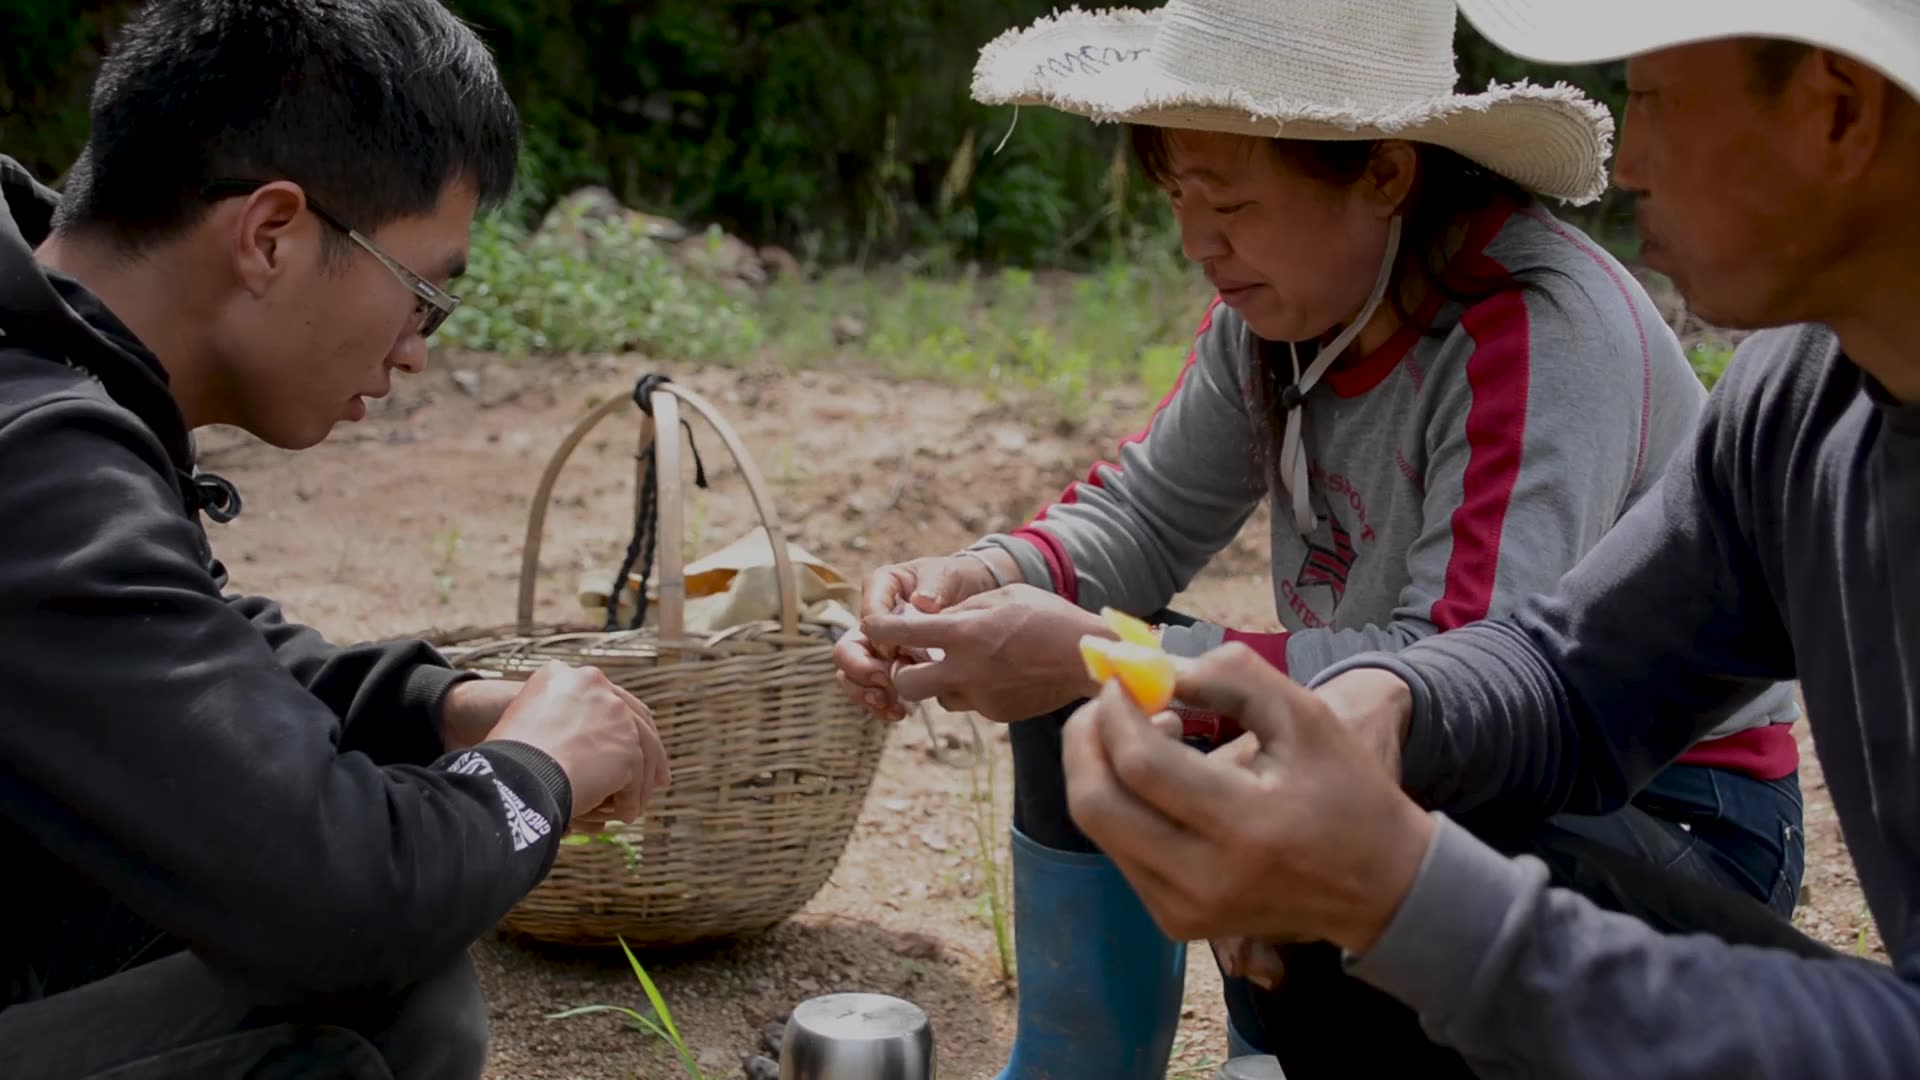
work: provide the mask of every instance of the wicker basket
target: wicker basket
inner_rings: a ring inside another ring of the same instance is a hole
[[[793,567],[763,480],[732,427],[699,394],[662,380],[598,406],[567,435],[546,468],[530,508],[516,625],[431,635],[455,666],[499,676],[524,677],[552,659],[596,667],[650,705],[673,767],[673,785],[650,803],[642,821],[583,845],[564,845],[550,875],[507,916],[503,928],[538,940],[577,945],[610,944],[618,935],[637,948],[680,944],[765,930],[797,912],[822,888],[843,852],[878,765],[886,732],[836,688],[827,627],[800,621]],[[633,400],[650,400],[652,416],[641,413],[641,447],[653,446],[658,478],[658,624],[622,631],[533,625],[535,581],[546,513],[556,477],[584,436],[602,420]],[[772,546],[781,588],[780,621],[740,626],[697,640],[685,635],[680,404],[703,416],[736,460]]]

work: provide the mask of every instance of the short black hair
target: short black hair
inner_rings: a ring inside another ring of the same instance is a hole
[[[1750,41],[1746,48],[1749,73],[1749,86],[1757,94],[1769,100],[1777,98],[1803,62],[1814,50],[1812,46],[1793,40],[1764,38]]]
[[[331,213],[362,231],[433,210],[449,184],[461,180],[476,186],[482,206],[498,205],[513,189],[520,147],[519,117],[488,50],[474,32],[437,0],[149,0],[121,29],[92,89],[90,137],[67,177],[55,229],[109,235],[124,250],[135,254],[192,226],[209,207],[202,192],[219,179],[293,180]]]

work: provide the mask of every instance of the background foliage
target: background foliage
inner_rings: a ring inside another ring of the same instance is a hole
[[[1117,130],[1038,110],[1023,110],[1013,137],[995,154],[1012,116],[972,104],[967,90],[977,49],[996,34],[1051,11],[1055,0],[451,0],[494,48],[522,111],[538,190],[555,195],[588,183],[606,184],[626,203],[700,226],[714,224],[758,243],[782,244],[811,262],[860,262],[912,253],[934,267],[966,261],[1077,267],[1128,252],[1135,231],[1156,226],[1159,204],[1118,150]],[[0,0],[0,149],[51,180],[71,162],[85,133],[85,99],[93,68],[113,28],[136,5],[130,0]],[[1462,88],[1482,88],[1490,78],[1575,81],[1618,110],[1624,86],[1616,68],[1537,72],[1489,47],[1463,23],[1459,44]],[[1617,226],[1625,208],[1616,199],[1578,217]]]

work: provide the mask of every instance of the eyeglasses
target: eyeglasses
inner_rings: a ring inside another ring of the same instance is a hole
[[[322,222],[339,231],[374,257],[412,291],[417,298],[415,313],[415,331],[423,338],[431,336],[460,305],[462,299],[436,286],[382,250],[362,234],[309,198],[306,205]],[[268,181],[240,180],[214,180],[203,189],[203,197],[224,198],[248,195],[265,185]]]

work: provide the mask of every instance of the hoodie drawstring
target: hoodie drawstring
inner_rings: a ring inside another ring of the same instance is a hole
[[[190,513],[205,513],[208,518],[217,523],[226,524],[236,519],[242,509],[242,499],[236,487],[226,479],[214,474],[202,472],[195,474],[181,474],[181,481]]]
[[[1295,527],[1303,535],[1311,534],[1318,524],[1309,497],[1309,472],[1304,449],[1304,415],[1302,408],[1306,395],[1364,328],[1383,300],[1392,279],[1401,240],[1402,218],[1396,214],[1390,221],[1385,253],[1370,298],[1359,314],[1336,339],[1315,358],[1305,371],[1301,370],[1297,346],[1289,343],[1293,369],[1293,381],[1282,393],[1281,404],[1286,416],[1280,465],[1280,481],[1290,496]]]

